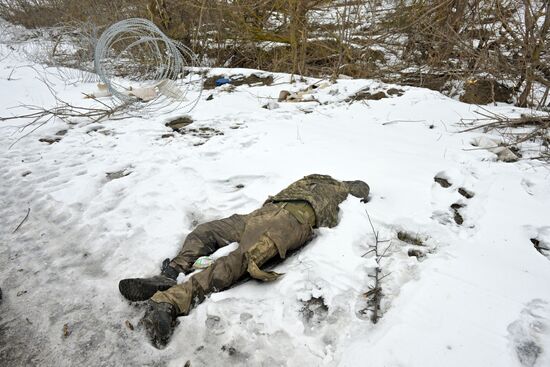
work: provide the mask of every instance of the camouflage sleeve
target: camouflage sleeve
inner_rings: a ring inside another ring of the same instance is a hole
[[[363,203],[368,201],[368,197],[370,190],[369,186],[365,182],[358,180],[354,180],[356,181],[344,181],[344,183],[347,187],[349,191],[350,194],[358,198],[362,199]]]

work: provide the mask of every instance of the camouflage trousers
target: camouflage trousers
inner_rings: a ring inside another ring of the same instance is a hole
[[[312,227],[315,223],[315,215],[310,205],[306,202],[282,202],[277,204],[268,203],[261,208],[247,215],[236,215],[223,219],[201,224],[188,235],[179,254],[172,260],[171,265],[186,273],[191,272],[191,267],[197,258],[211,254],[219,248],[234,242],[239,242],[239,247],[226,256],[219,258],[209,267],[193,275],[185,282],[174,286],[165,291],[158,291],[151,299],[155,302],[165,302],[176,306],[180,315],[187,315],[193,306],[203,301],[207,294],[229,288],[246,274],[258,280],[267,281],[275,280],[280,274],[260,269],[267,261],[277,256],[284,259],[287,252],[299,248],[312,238]]]

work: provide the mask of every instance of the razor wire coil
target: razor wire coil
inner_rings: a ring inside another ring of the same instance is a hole
[[[125,103],[137,105],[141,108],[154,106],[158,108],[168,104],[176,104],[179,108],[183,104],[191,109],[195,106],[199,99],[202,91],[202,77],[198,74],[193,72],[193,68],[200,66],[198,60],[191,49],[167,36],[153,23],[147,19],[137,18],[131,18],[115,23],[106,29],[96,43],[94,58],[94,68],[101,81],[105,84],[114,97]],[[188,99],[186,97],[191,89],[198,92]]]

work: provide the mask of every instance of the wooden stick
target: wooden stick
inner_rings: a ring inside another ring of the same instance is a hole
[[[25,216],[23,219],[15,229],[12,233],[15,233],[23,224],[27,219],[29,217],[30,211],[31,210],[30,207],[29,207]]]

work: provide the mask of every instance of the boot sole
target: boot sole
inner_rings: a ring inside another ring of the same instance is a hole
[[[172,284],[160,284],[160,285],[156,282],[152,282],[146,279],[134,278],[136,279],[124,279],[119,282],[119,290],[122,295],[127,299],[131,301],[143,301],[147,300],[153,296],[157,291],[163,291],[168,289],[177,283],[175,282]]]

